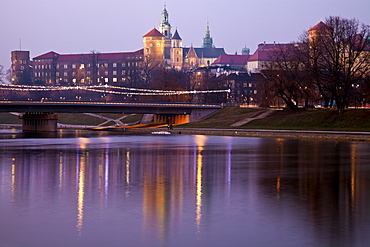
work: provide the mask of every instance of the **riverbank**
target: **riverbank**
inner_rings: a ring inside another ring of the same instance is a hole
[[[303,139],[337,140],[342,141],[370,141],[370,110],[364,109],[359,109],[347,110],[343,115],[338,115],[336,111],[324,109],[294,112],[289,110],[256,108],[249,108],[229,107],[221,110],[211,116],[198,121],[181,125],[175,125],[173,129],[168,131],[173,134],[212,135],[255,137]],[[73,129],[90,129],[104,125],[104,121],[114,123],[117,121],[129,120],[128,122],[138,121],[138,116],[122,119],[122,115],[113,115],[101,117],[90,120],[91,116],[87,116],[83,114],[70,115],[59,120],[58,128]],[[159,131],[168,130],[165,128],[126,128],[123,126],[117,128],[113,127],[103,127],[99,130],[113,131],[130,134],[149,134],[155,131]],[[2,124],[2,128],[19,128],[20,125],[18,121],[17,124]],[[96,123],[97,119],[101,122]]]
[[[314,131],[292,130],[273,130],[251,129],[220,129],[198,128],[176,128],[169,130],[162,128],[144,128],[142,129],[109,129],[112,131],[116,131],[128,134],[150,134],[153,132],[164,131],[174,134],[199,135],[209,135],[228,136],[251,137],[276,138],[293,139],[307,139],[326,140],[349,141],[361,141],[370,142],[370,132],[360,132],[338,131]]]

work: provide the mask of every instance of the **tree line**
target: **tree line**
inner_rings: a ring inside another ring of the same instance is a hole
[[[325,107],[336,106],[340,115],[347,108],[351,106],[363,106],[370,102],[370,28],[356,19],[347,19],[339,17],[329,17],[324,21],[323,25],[316,30],[311,30],[306,32],[299,37],[299,41],[285,45],[276,47],[269,52],[269,61],[265,64],[264,68],[261,72],[266,79],[266,84],[265,89],[270,97],[278,97],[290,108],[294,110],[298,110],[298,105],[321,104]]]

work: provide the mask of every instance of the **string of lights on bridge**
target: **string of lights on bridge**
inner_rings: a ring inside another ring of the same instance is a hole
[[[210,90],[187,90],[189,91],[170,90],[148,89],[134,88],[111,86],[107,85],[87,86],[52,86],[30,85],[20,85],[0,84],[0,90],[19,91],[27,92],[28,91],[60,91],[83,90],[108,94],[136,95],[146,96],[157,95],[172,95],[195,94],[220,93],[230,93],[230,89]],[[114,91],[116,90],[124,90],[122,91]]]

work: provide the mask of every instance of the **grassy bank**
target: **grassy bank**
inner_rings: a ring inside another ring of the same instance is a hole
[[[62,124],[81,125],[96,126],[103,123],[108,122],[103,125],[107,126],[116,124],[112,121],[107,122],[107,120],[100,118],[80,113],[60,113],[59,116],[58,123]],[[0,113],[0,124],[21,124],[22,120],[15,115],[10,113]],[[119,120],[123,123],[134,123],[138,121],[142,118],[142,114],[134,114],[136,115],[131,115]],[[120,114],[99,113],[98,115],[109,118],[114,119],[118,119],[124,115]]]
[[[188,128],[228,128],[251,129],[272,129],[305,130],[327,130],[370,131],[370,110],[362,109],[353,109],[345,111],[342,115],[338,115],[337,111],[325,109],[305,110],[296,112],[289,110],[278,110],[274,113],[266,118],[254,120],[244,125],[237,127],[230,127],[230,125],[244,118],[252,118],[266,111],[266,109],[240,108],[225,108],[208,118],[197,122],[182,125],[181,127]]]
[[[202,128],[229,129],[233,128],[238,129],[263,129],[300,130],[327,130],[350,131],[370,131],[370,110],[362,109],[353,109],[345,111],[342,115],[338,115],[337,111],[325,109],[305,110],[297,112],[289,110],[278,110],[271,115],[262,119],[257,119],[238,127],[231,127],[232,124],[246,118],[254,118],[270,109],[251,108],[227,107],[221,110],[209,117],[196,122],[181,125],[175,127],[184,128]],[[59,115],[58,123],[64,124],[81,125],[98,125],[106,122],[106,120],[84,114],[72,114],[64,113]],[[21,124],[21,120],[16,116],[9,113],[0,113],[0,124]],[[120,120],[124,123],[133,123],[141,119],[142,115],[138,114]],[[98,114],[115,120],[123,116],[120,114]],[[114,122],[110,121],[104,125],[114,125]]]

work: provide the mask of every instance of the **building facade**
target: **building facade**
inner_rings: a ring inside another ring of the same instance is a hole
[[[138,81],[139,73],[139,68],[143,59],[143,50],[139,50],[134,52],[108,53],[100,53],[94,52],[87,54],[59,54],[52,51],[33,58],[32,65],[33,65],[32,74],[34,84],[53,85],[100,85],[107,84],[128,85]]]
[[[28,84],[32,81],[31,74],[32,68],[30,58],[30,52],[28,51],[12,51],[11,54],[11,63],[12,61],[11,70],[11,83],[14,84]]]

